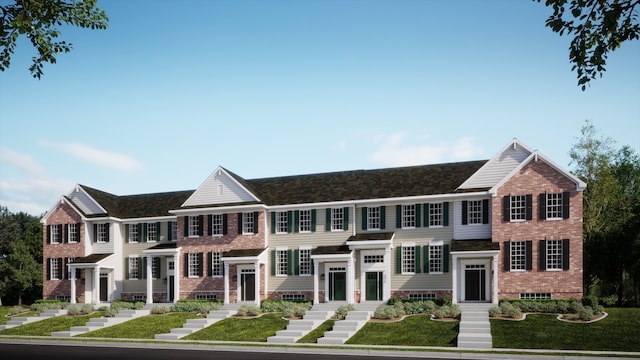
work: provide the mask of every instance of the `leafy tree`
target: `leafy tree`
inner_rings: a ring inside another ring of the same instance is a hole
[[[104,11],[96,7],[98,0],[16,0],[10,5],[0,5],[0,15],[2,20],[0,27],[0,70],[4,70],[10,67],[11,56],[14,52],[18,40],[21,36],[25,36],[37,50],[38,56],[33,57],[33,63],[29,68],[33,77],[40,79],[43,73],[43,63],[56,63],[56,54],[63,52],[68,53],[72,48],[72,44],[65,41],[56,41],[61,32],[57,27],[65,24],[83,28],[100,29],[106,29],[108,25],[108,17]]]
[[[570,151],[570,157],[577,166],[574,173],[588,184],[583,196],[584,260],[584,293],[588,294],[595,284],[599,283],[606,293],[617,292],[619,304],[624,303],[626,278],[631,276],[640,280],[637,261],[640,251],[639,241],[640,227],[640,159],[631,148],[626,146],[616,152],[612,147],[614,141],[608,138],[598,138],[596,129],[588,120],[581,130],[582,136]]]
[[[545,0],[545,6],[553,8],[553,13],[546,21],[546,25],[561,36],[565,34],[574,36],[569,48],[569,57],[573,70],[577,71],[578,85],[584,91],[589,82],[598,76],[602,77],[609,52],[616,50],[625,41],[636,40],[640,38],[640,26],[637,20],[636,6],[640,5],[640,0]],[[533,0],[539,2],[542,0]]]
[[[2,247],[0,253],[0,297],[7,302],[22,304],[24,300],[30,302],[42,297],[42,259],[43,255],[42,242],[42,226],[38,218],[23,213],[13,214],[8,211],[6,207],[0,206],[0,243]]]

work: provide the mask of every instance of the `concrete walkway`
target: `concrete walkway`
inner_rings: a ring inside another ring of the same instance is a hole
[[[67,315],[67,309],[53,309],[43,311],[36,316],[18,317],[14,317],[5,324],[0,326],[0,330],[2,330],[22,325],[39,321],[51,318],[56,316]]]
[[[459,324],[459,332],[457,340],[457,347],[465,349],[492,349],[492,338],[491,334],[488,309],[495,304],[487,303],[463,303],[459,305],[461,309],[461,320]]]
[[[330,303],[321,303],[312,306],[312,308],[306,311],[302,319],[296,320],[290,320],[286,329],[284,330],[277,331],[276,335],[267,338],[267,343],[292,344],[332,317],[337,309],[342,304]]]
[[[343,344],[366,324],[371,318],[377,307],[384,302],[372,302],[370,303],[361,303],[355,304],[355,310],[349,311],[344,320],[336,321],[332,330],[325,333],[322,337],[317,339],[317,344]]]
[[[115,317],[106,317],[92,318],[83,326],[72,326],[69,331],[59,331],[50,333],[52,337],[71,337],[88,332],[119,324],[133,319],[139,317],[149,315],[151,311],[148,309],[142,309],[138,310],[120,310]]]

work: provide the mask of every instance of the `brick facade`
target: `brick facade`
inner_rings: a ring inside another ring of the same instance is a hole
[[[521,293],[551,293],[552,298],[581,298],[583,269],[582,217],[583,205],[582,192],[576,190],[576,183],[543,161],[539,160],[529,163],[507,181],[498,189],[492,205],[492,240],[500,244],[501,251],[498,259],[499,299],[517,299]],[[570,259],[569,270],[551,271],[541,270],[539,263],[540,257],[539,246],[540,240],[562,240],[569,239]],[[508,271],[504,269],[505,253],[505,241],[525,241],[532,240],[532,270],[522,272]],[[541,220],[538,215],[539,207],[539,193],[560,193],[569,192],[570,206],[568,219],[554,220]],[[532,220],[519,222],[511,222],[503,220],[503,196],[532,194]]]

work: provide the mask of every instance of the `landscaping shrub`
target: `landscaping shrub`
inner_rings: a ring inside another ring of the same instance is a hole
[[[398,302],[393,305],[381,305],[377,307],[373,315],[373,318],[378,319],[390,319],[399,318],[405,315],[404,307],[401,305],[403,304]]]
[[[498,316],[502,314],[502,311],[500,307],[498,306],[494,306],[490,307],[488,311],[489,311],[489,316]]]
[[[607,295],[609,296],[600,297],[599,299],[599,303],[604,306],[607,307],[611,307],[616,305],[618,297],[616,296],[618,295]]]
[[[167,306],[156,305],[154,306],[153,306],[150,312],[152,313],[150,314],[165,314],[171,312],[171,308]]]
[[[583,306],[583,307],[578,313],[579,318],[582,320],[587,321],[591,321],[593,318],[593,309],[589,306]]]
[[[284,305],[282,312],[284,317],[288,318],[297,317],[303,317],[306,312],[312,305],[308,303],[289,302]]]
[[[512,318],[520,318],[522,313],[522,312],[519,307],[509,302],[501,302],[499,306],[505,316]]]
[[[66,308],[70,303],[66,301],[52,300],[39,300],[30,306],[30,310],[35,312],[40,313],[46,310],[57,310]]]
[[[71,305],[67,307],[67,314],[71,316],[81,315],[81,310],[79,306],[75,305]]]
[[[7,315],[10,316],[14,316],[25,311],[25,308],[21,306],[13,306],[8,310]]]
[[[249,305],[245,304],[240,306],[237,312],[237,315],[242,316],[257,316],[261,314],[262,313],[260,307],[259,307],[255,305]]]
[[[593,295],[587,295],[582,298],[582,303],[584,306],[588,306],[592,308],[594,308],[599,304],[599,300],[597,296]]]
[[[387,305],[394,305],[396,303],[402,303],[403,301],[402,299],[397,296],[391,296],[387,302]]]
[[[125,300],[116,300],[111,303],[111,307],[112,309],[116,309],[117,311],[122,310],[139,310],[144,308],[145,302],[141,301]]]
[[[577,314],[584,309],[582,303],[576,300],[570,300],[568,304],[568,313]]]
[[[434,301],[430,300],[424,301],[421,300],[417,301],[403,301],[404,309],[405,314],[419,314],[423,313],[430,314],[437,308],[437,306]]]
[[[295,301],[272,299],[266,299],[261,304],[261,309],[263,313],[271,313],[280,312],[290,314],[293,316],[302,316],[308,310],[312,307],[312,303],[307,300],[299,301]],[[286,318],[290,316],[285,315]]]
[[[341,320],[345,318],[349,310],[350,311],[355,310],[355,306],[352,304],[347,304],[349,305],[345,305],[339,306],[334,315],[333,314],[333,319],[337,320]]]
[[[201,300],[180,300],[170,307],[170,312],[187,312],[208,313],[209,311],[218,310],[222,307],[221,303],[217,301]]]
[[[106,311],[104,316],[107,317],[115,317],[117,314],[119,310],[115,308],[111,307],[109,307]]]

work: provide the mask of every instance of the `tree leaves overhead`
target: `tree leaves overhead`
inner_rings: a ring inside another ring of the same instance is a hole
[[[640,5],[640,0],[622,0],[618,1],[602,0],[545,0],[545,6],[553,8],[553,13],[546,21],[546,26],[555,32],[562,36],[566,34],[574,37],[569,48],[569,57],[572,68],[577,73],[578,85],[584,91],[591,80],[602,76],[606,70],[605,66],[609,53],[616,50],[625,41],[636,40],[640,38],[640,25],[638,24],[636,6]],[[542,0],[533,0],[539,2]]]
[[[55,64],[57,53],[67,53],[71,51],[73,45],[57,38],[61,35],[58,27],[62,25],[70,25],[83,28],[98,29],[106,29],[108,25],[108,17],[104,11],[96,7],[98,0],[15,0],[11,5],[0,5],[0,16],[2,21],[0,25],[0,70],[4,70],[10,67],[11,57],[15,50],[18,39],[22,36],[27,37],[37,52],[37,56],[33,56],[33,62],[29,69],[33,77],[40,79],[43,74],[43,63]]]

